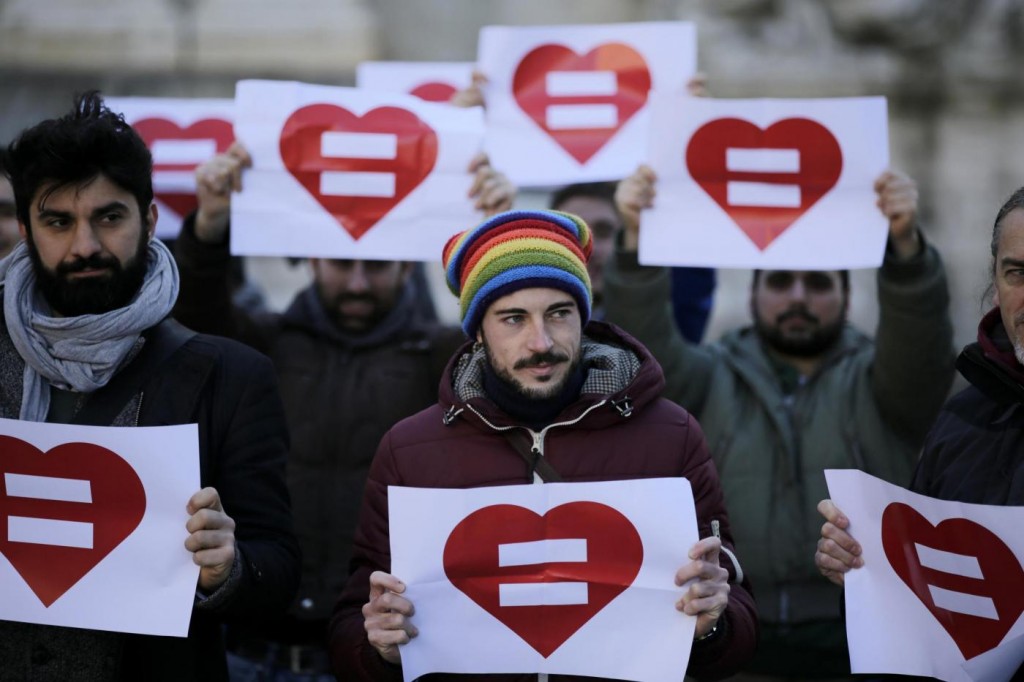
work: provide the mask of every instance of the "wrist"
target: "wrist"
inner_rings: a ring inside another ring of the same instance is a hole
[[[915,227],[907,234],[897,238],[890,237],[888,241],[888,250],[900,260],[908,260],[920,254],[923,248],[923,241],[917,228]]]
[[[226,241],[228,228],[228,216],[224,214],[212,216],[205,214],[201,209],[197,211],[194,226],[195,237],[201,242],[208,244],[221,244]]]
[[[694,637],[694,643],[703,642],[708,642],[719,637],[724,632],[725,626],[724,617],[719,617],[719,618],[710,629],[702,635]]]

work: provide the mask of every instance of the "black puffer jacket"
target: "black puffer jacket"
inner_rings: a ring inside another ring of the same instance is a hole
[[[370,464],[382,436],[397,422],[436,402],[438,381],[451,354],[465,339],[463,332],[424,321],[418,314],[413,290],[407,287],[395,309],[368,334],[357,336],[343,334],[329,321],[312,286],[302,291],[283,314],[250,315],[232,305],[228,280],[228,246],[208,246],[197,241],[190,218],[175,247],[182,285],[174,316],[194,329],[238,339],[269,355],[277,371],[292,444],[287,468],[296,532],[304,557],[299,591],[290,612],[293,617],[260,635],[283,642],[312,643],[324,640],[327,619],[345,581],[362,492]]]
[[[930,432],[911,486],[912,490],[935,498],[987,505],[1024,505],[1024,368],[1017,362],[999,314],[996,308],[985,316],[980,324],[978,342],[965,347],[957,362],[957,369],[972,384],[947,402]]]

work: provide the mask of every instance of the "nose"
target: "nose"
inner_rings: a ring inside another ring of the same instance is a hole
[[[553,344],[551,336],[543,320],[531,322],[527,342],[527,347],[530,352],[537,353],[547,352],[552,349]]]
[[[363,261],[357,261],[352,262],[348,275],[347,282],[347,288],[350,293],[361,293],[366,292],[369,288],[369,284],[365,267]]]
[[[790,297],[792,299],[802,301],[807,299],[807,290],[804,281],[802,277],[797,276],[794,279],[789,291]]]
[[[87,258],[101,251],[102,247],[94,229],[90,222],[84,220],[78,222],[75,226],[69,255],[78,258]]]

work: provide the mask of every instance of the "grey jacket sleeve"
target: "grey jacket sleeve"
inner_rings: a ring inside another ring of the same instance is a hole
[[[872,389],[881,413],[895,431],[916,446],[920,444],[946,398],[953,379],[955,357],[952,326],[949,314],[949,292],[941,257],[931,245],[925,243],[921,253],[908,261],[899,262],[888,252],[878,273],[879,323],[876,332],[875,356],[871,368]]]
[[[682,406],[692,413],[699,415],[711,383],[711,376],[716,360],[712,347],[694,345],[684,339],[673,321],[671,306],[671,282],[668,268],[640,266],[635,252],[617,251],[606,267],[604,296],[607,320],[621,327],[645,345],[662,367],[666,382],[663,396]]]

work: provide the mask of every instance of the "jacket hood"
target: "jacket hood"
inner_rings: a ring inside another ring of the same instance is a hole
[[[586,372],[586,377],[578,399],[565,408],[555,421],[573,421],[596,404],[604,402],[607,409],[596,410],[586,421],[588,426],[598,428],[613,423],[634,410],[642,409],[660,397],[665,383],[661,367],[645,347],[623,330],[610,323],[591,321],[584,330],[582,341],[582,359]],[[496,426],[521,426],[518,422],[497,408],[482,389],[482,363],[487,362],[482,345],[469,341],[456,352],[449,362],[441,383],[439,395],[441,406],[449,416],[470,408]]]
[[[300,291],[282,315],[282,324],[288,327],[305,331],[315,336],[327,339],[340,345],[356,349],[373,347],[392,342],[412,326],[417,328],[421,326],[416,304],[417,296],[414,284],[410,279],[403,288],[394,307],[378,324],[364,334],[354,334],[340,329],[328,315],[318,294],[315,283]]]
[[[988,311],[979,324],[977,342],[967,346],[959,356],[956,365],[961,374],[972,384],[995,401],[1003,403],[1024,401],[1024,369],[1016,358],[1011,340],[1002,322],[1000,311],[998,307]]]

